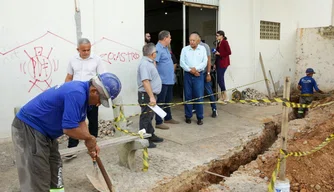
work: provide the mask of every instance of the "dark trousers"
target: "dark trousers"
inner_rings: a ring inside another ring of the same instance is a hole
[[[227,68],[225,68],[217,67],[217,80],[219,85],[221,89],[221,91],[226,91],[224,76]]]
[[[299,104],[300,102],[300,104],[304,104],[308,105],[311,104],[314,98],[313,96],[300,96]],[[302,107],[298,109],[298,113],[297,117],[300,118],[304,118],[305,116],[305,112],[308,111],[308,108],[302,108]]]
[[[167,85],[163,84],[162,87],[160,94],[157,97],[157,103],[171,103],[173,96],[173,85]],[[164,119],[165,120],[167,121],[172,119],[171,111],[170,107],[168,107],[168,105],[160,105],[158,106],[165,109],[163,109],[167,114]],[[155,119],[156,121],[156,125],[162,124],[163,122],[162,118],[160,116],[156,115]],[[163,107],[167,107],[166,109]]]
[[[153,112],[149,106],[145,105],[143,106],[141,106],[141,113],[139,123],[139,129],[145,129],[147,133],[154,134],[154,128],[152,124],[152,121],[155,113]],[[148,104],[150,101],[149,95],[145,92],[138,92],[138,103],[141,104]]]
[[[207,95],[211,95],[209,97],[209,99],[211,102],[215,102],[216,100],[215,101],[215,96],[213,94],[212,85],[212,81],[209,82],[208,83],[204,77],[204,85],[205,91]],[[217,109],[216,106],[216,104],[215,103],[211,103],[211,107],[213,111]]]
[[[36,191],[45,192],[51,189],[63,189],[62,167],[62,163],[60,154],[58,150],[58,142],[56,138],[52,140],[42,134],[28,125],[26,124],[16,117],[14,118],[12,125],[12,139],[14,146],[16,157],[16,164],[18,171],[19,180],[20,184],[20,188],[22,192],[38,192]]]
[[[186,101],[191,100],[195,98],[203,97],[204,93],[204,76],[201,72],[199,77],[197,77],[193,75],[188,72],[184,72],[184,89],[185,99]],[[203,119],[203,104],[195,104],[194,107],[196,111],[196,115],[198,120]],[[193,104],[186,104],[184,105],[185,109],[185,117],[190,119],[192,116],[192,112]],[[202,102],[203,98],[193,101],[196,102]]]
[[[87,110],[87,117],[89,122],[88,126],[90,134],[96,137],[98,136],[98,107],[96,106],[91,106],[90,109]],[[79,140],[71,138],[69,138],[68,147],[68,148],[75,147],[79,144]]]

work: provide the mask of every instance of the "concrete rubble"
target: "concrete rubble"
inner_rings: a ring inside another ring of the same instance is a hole
[[[112,121],[110,120],[99,120],[99,124],[98,127],[99,131],[98,136],[103,139],[104,138],[106,138],[113,137],[115,133],[115,128],[112,124]],[[64,135],[57,139],[60,144],[67,142],[68,140],[68,136],[66,135]]]
[[[268,98],[268,96],[254,89],[250,88],[247,88],[242,91],[242,98],[246,100],[259,100],[263,99]],[[274,105],[278,105],[278,103],[250,103],[250,105],[255,106],[261,106]]]

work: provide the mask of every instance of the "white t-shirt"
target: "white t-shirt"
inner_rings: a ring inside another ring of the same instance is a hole
[[[100,74],[105,73],[105,68],[102,62],[102,60],[99,56],[92,54],[86,59],[82,59],[78,53],[77,55],[76,55],[70,59],[68,66],[67,71],[68,74],[73,75],[73,80],[82,81],[88,81],[97,74]]]

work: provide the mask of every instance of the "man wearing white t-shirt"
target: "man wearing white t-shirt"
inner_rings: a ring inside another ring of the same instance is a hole
[[[72,81],[88,81],[97,74],[101,74],[105,72],[105,68],[100,57],[91,53],[91,44],[89,40],[85,38],[78,39],[77,51],[80,52],[70,59],[67,70],[67,74],[65,82]],[[88,127],[90,134],[96,137],[98,136],[98,106],[89,106],[87,110],[87,116],[89,123]],[[68,148],[75,147],[78,145],[79,141],[69,137]],[[72,155],[67,158],[75,157],[75,155]]]

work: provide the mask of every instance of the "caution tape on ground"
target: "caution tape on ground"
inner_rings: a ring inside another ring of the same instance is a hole
[[[123,121],[126,121],[126,119],[123,113],[122,114],[121,110],[119,116],[114,119],[113,124],[117,130],[129,135],[135,136],[139,136],[142,139],[144,139],[144,137],[142,133],[134,133],[124,129],[120,128],[116,123]],[[143,151],[143,166],[142,170],[145,172],[148,171],[149,166],[148,159],[148,150],[146,146]]]
[[[281,149],[280,150],[280,154],[283,155],[279,158],[278,159],[278,163],[277,161],[276,167],[272,174],[271,180],[268,186],[268,191],[270,192],[274,192],[274,187],[280,167],[281,162],[285,159],[291,156],[296,157],[301,157],[309,155],[314,153],[320,150],[330,143],[330,142],[334,140],[334,133],[333,133],[325,139],[322,143],[311,150],[310,151],[302,152],[288,152]]]

